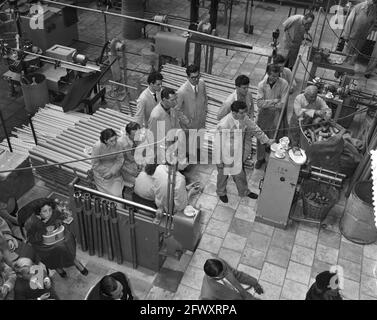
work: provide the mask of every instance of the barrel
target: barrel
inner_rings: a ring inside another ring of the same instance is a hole
[[[346,203],[342,218],[340,222],[340,231],[350,241],[361,244],[369,244],[375,242],[377,239],[377,231],[374,214],[372,197],[372,181],[362,181],[357,183],[356,183]]]
[[[24,99],[25,107],[26,110],[31,113],[35,113],[39,107],[44,107],[49,101],[49,96],[46,79],[43,74],[34,73],[26,76],[22,78],[21,82],[21,86]]]

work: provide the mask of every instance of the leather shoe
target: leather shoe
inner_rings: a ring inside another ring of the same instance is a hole
[[[224,203],[228,203],[228,199],[227,195],[224,195],[219,197],[222,202]]]
[[[247,196],[252,199],[257,199],[258,198],[258,194],[251,192],[247,195]]]
[[[254,166],[255,169],[260,169],[263,164],[264,162],[265,164],[265,159],[260,160],[256,161],[256,162]]]

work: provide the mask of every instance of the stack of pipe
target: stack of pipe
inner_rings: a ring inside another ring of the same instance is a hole
[[[101,131],[107,128],[112,128],[119,133],[131,119],[128,115],[109,109],[100,109],[94,114],[85,118],[81,119],[64,129],[54,137],[44,141],[41,141],[29,151],[31,161],[34,166],[46,164],[54,164],[89,157],[84,148],[91,148],[99,138]],[[36,172],[39,176],[47,185],[55,190],[68,195],[69,193],[68,184],[78,175],[84,185],[88,185],[87,176],[88,169],[91,169],[91,159],[62,165],[51,166],[43,168],[37,168]]]
[[[34,116],[33,115],[32,121],[38,142],[42,142],[45,143],[48,139],[56,137],[59,134],[65,129],[82,119],[86,119],[88,115],[76,112],[64,113],[61,107],[51,104],[46,104],[45,108],[40,108]],[[30,125],[24,125],[20,128],[14,128],[11,134],[10,140],[13,150],[18,153],[28,155],[28,151],[34,147],[35,143]],[[5,140],[0,143],[0,148],[7,149],[7,143]]]

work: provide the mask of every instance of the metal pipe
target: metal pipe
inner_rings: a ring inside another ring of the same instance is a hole
[[[118,264],[122,264],[123,262],[120,237],[119,228],[119,224],[117,211],[117,207],[116,203],[112,202],[110,204],[110,215],[112,231],[113,239],[114,243],[115,253],[117,261]]]
[[[32,115],[30,114],[28,114],[30,128],[31,128],[32,133],[35,144],[36,145],[38,145],[37,140],[37,138],[33,123],[32,119]]]
[[[135,90],[139,90],[137,88],[132,86],[117,82],[112,80],[108,80],[109,83],[114,84],[128,88]]]
[[[124,18],[131,19],[135,21],[147,23],[157,25],[164,27],[175,29],[198,35],[202,37],[215,40],[224,42],[228,44],[237,46],[250,49],[250,51],[253,47],[245,44],[241,42],[207,34],[204,34],[200,32],[181,27],[169,24],[153,21],[146,19],[116,13],[95,9],[83,7],[78,6],[65,3],[62,3],[57,1],[43,0],[43,2],[64,6],[97,13],[105,14],[118,17]],[[264,55],[258,53],[254,53],[262,56],[268,56]]]
[[[94,218],[96,228],[95,229],[95,233],[96,237],[95,238],[96,242],[95,243],[99,257],[103,257],[103,239],[102,234],[101,211],[101,205],[100,198],[96,197],[94,201]]]
[[[135,225],[135,220],[134,209],[135,208],[131,207],[129,209],[129,215],[130,231],[131,251],[131,257],[134,270],[136,267],[137,269],[138,264],[137,259],[136,240]]]
[[[87,244],[86,240],[84,227],[83,223],[83,219],[82,210],[83,210],[82,205],[83,207],[82,200],[82,194],[79,192],[75,192],[73,196],[75,200],[75,206],[78,223],[79,233],[79,237],[82,251],[86,251],[87,249]]]
[[[74,184],[74,188],[78,190],[84,191],[106,199],[124,204],[128,206],[136,207],[138,209],[144,210],[149,212],[156,213],[157,210],[147,206],[131,201],[121,198],[116,197],[108,194],[103,193],[99,191],[85,187],[85,186]]]
[[[84,226],[88,240],[89,254],[91,256],[95,254],[94,244],[93,235],[93,227],[91,222],[92,220],[92,213],[91,198],[89,193],[85,193],[84,196]]]
[[[231,0],[230,5],[229,21],[228,26],[227,35],[227,39],[231,38],[230,37],[231,22],[232,14],[233,4],[233,0]],[[228,49],[226,49],[226,57],[228,54]]]
[[[104,238],[106,243],[105,245],[107,253],[108,259],[112,261],[114,260],[113,250],[111,242],[111,238],[109,222],[109,212],[108,201],[103,199],[102,204],[102,221],[104,226],[105,236]]]
[[[13,151],[10,141],[8,133],[6,129],[5,122],[5,121],[2,114],[1,109],[0,111],[0,118],[3,128],[4,132],[8,145],[9,151],[12,152],[13,152]]]

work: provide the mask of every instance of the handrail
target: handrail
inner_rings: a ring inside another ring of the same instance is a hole
[[[131,201],[121,198],[104,193],[81,185],[75,184],[73,184],[73,188],[79,190],[91,193],[100,197],[108,199],[114,201],[137,208],[143,210],[148,211],[153,213],[157,213],[157,210],[153,208],[144,205]]]

